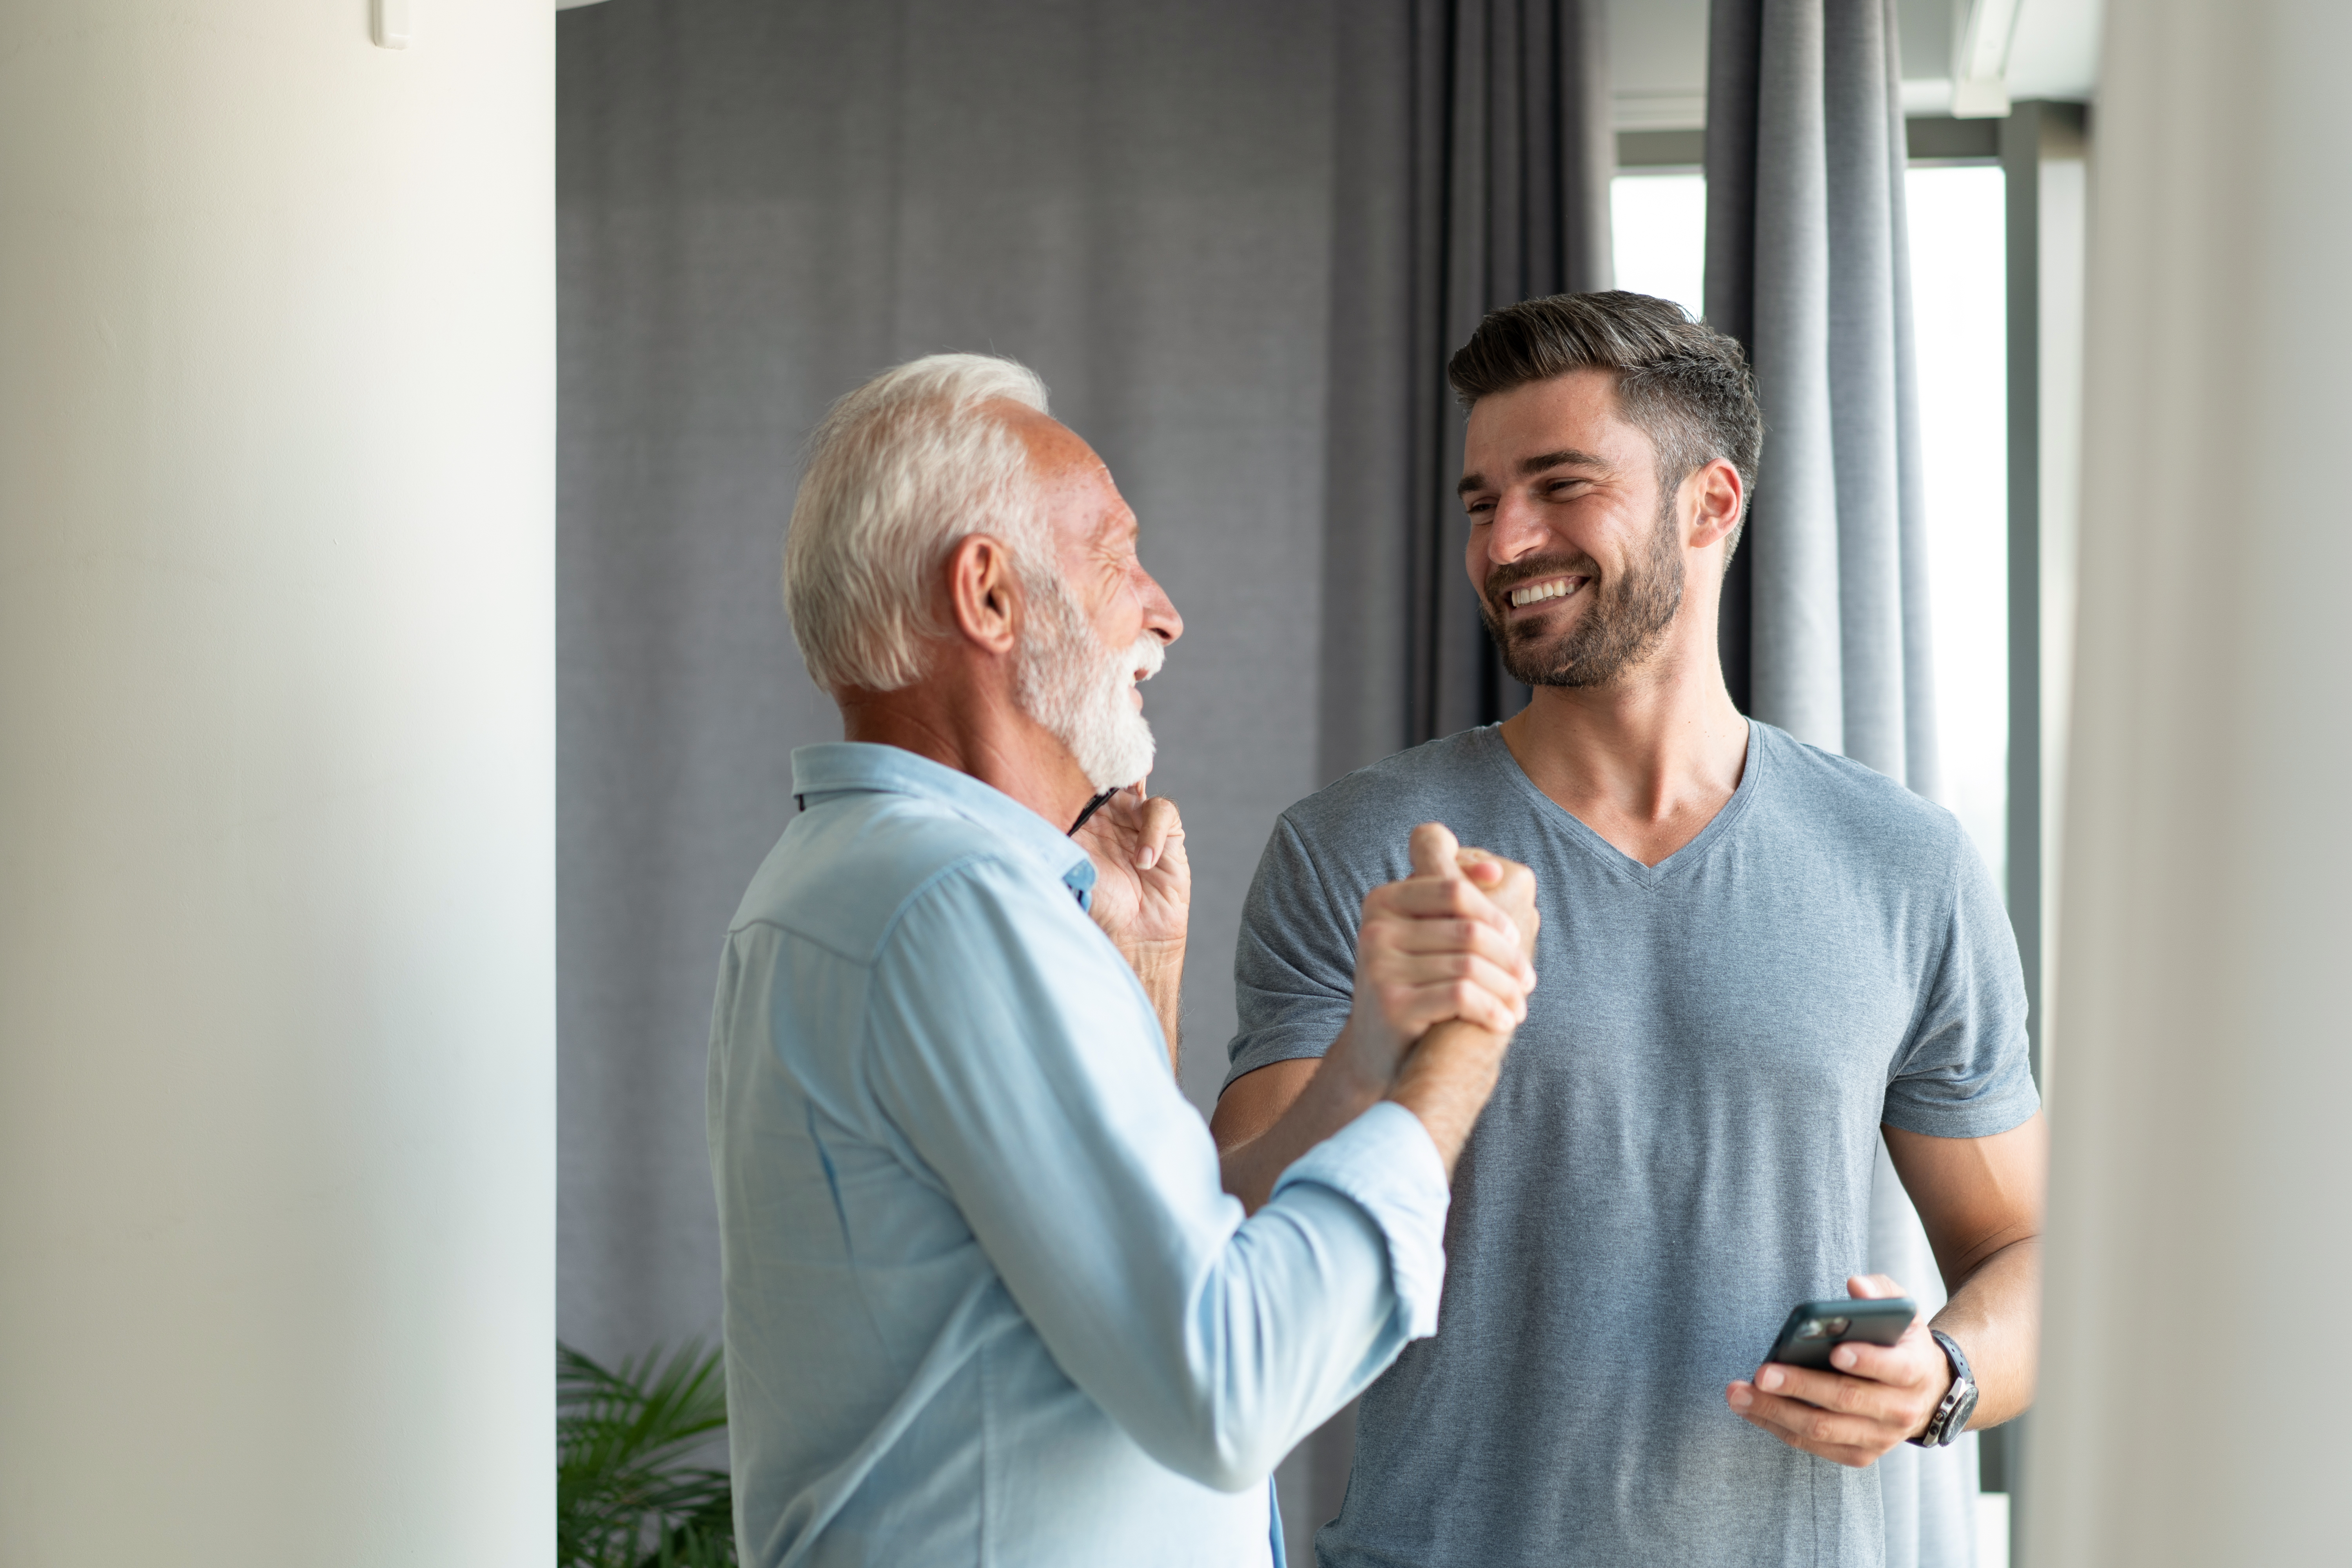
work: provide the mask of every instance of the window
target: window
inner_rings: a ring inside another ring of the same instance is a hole
[[[1938,795],[1959,818],[1999,882],[2005,872],[2008,708],[2006,323],[2003,175],[1996,164],[1953,163],[1914,166],[1906,184],[1931,585],[1930,609],[1942,779]],[[1617,286],[1669,299],[1699,314],[1703,300],[1705,182],[1696,170],[1622,172],[1612,184],[1612,208]]]

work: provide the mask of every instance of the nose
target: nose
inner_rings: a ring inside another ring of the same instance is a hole
[[[1507,564],[1544,549],[1550,534],[1539,510],[1529,497],[1507,491],[1497,500],[1487,533],[1486,555],[1492,565]]]
[[[1139,567],[1144,630],[1159,637],[1164,646],[1171,645],[1181,636],[1183,631],[1182,618],[1165,592],[1151,575]]]

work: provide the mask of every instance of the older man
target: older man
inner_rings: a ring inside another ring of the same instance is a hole
[[[1237,959],[1241,1030],[1215,1123],[1237,1191],[1255,1200],[1286,1156],[1286,1125],[1350,1016],[1351,900],[1392,875],[1399,826],[1435,815],[1533,865],[1542,885],[1544,979],[1461,1173],[1440,1335],[1408,1351],[1364,1397],[1346,1504],[1317,1540],[1325,1564],[1874,1565],[1884,1551],[1877,1460],[1905,1440],[1933,1446],[2022,1410],[2032,1390],[2043,1145],[2016,947],[1991,879],[1952,816],[1875,773],[1738,713],[1717,659],[1717,595],[1758,466],[1763,429],[1740,347],[1659,299],[1607,292],[1531,300],[1492,313],[1448,367],[1469,417],[1460,494],[1470,521],[1465,568],[1505,663],[1534,696],[1511,720],[1436,741],[1355,773],[1286,812],[1260,865]],[[1785,1313],[1806,1298],[1901,1295],[1896,1281],[1864,1274],[1872,1172],[1881,1137],[1925,1224],[1951,1299],[1892,1347],[1843,1346],[1825,1370],[1759,1364]]]
[[[1527,899],[1525,870],[1456,850],[1442,827],[1412,834],[1413,874],[1365,900],[1357,1026],[1287,1126],[1314,1135],[1252,1217],[1221,1190],[1216,1150],[1170,1072],[1189,879],[1173,808],[1126,793],[1097,864],[1066,835],[1091,800],[1147,773],[1153,751],[1137,689],[1181,631],[1175,610],[1137,559],[1135,519],[1087,444],[1050,418],[1035,376],[1001,359],[940,355],[895,369],[845,397],[817,433],[786,544],[785,595],[809,670],[838,700],[847,740],[795,752],[799,816],[755,877],[729,934],[713,1023],[709,1120],[725,1266],[727,1361],[740,1550],[749,1564],[1266,1563],[1276,1552],[1265,1478],[1283,1453],[1434,1324],[1449,1169],[1489,1089],[1533,976],[1505,902]]]

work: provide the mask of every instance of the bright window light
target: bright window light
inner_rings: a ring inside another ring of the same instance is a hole
[[[1937,795],[1958,816],[1998,879],[2003,875],[2007,796],[2007,635],[2006,391],[2003,186],[1997,166],[1955,165],[1911,169],[1906,184],[1930,571],[1930,610],[1942,776]],[[1612,183],[1612,205],[1616,286],[1675,300],[1697,316],[1703,303],[1705,184],[1700,174],[1685,172],[1621,174]]]
[[[1682,303],[1694,318],[1702,314],[1705,242],[1705,181],[1696,172],[1617,175],[1612,185],[1612,219],[1616,287]]]
[[[2003,174],[1996,165],[1958,165],[1913,168],[1906,185],[1930,568],[1930,595],[1943,800],[1960,818],[1997,879],[2004,876],[2007,796],[2008,675],[2005,226]]]

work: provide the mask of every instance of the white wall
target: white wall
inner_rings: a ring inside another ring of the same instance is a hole
[[[2028,1539],[2037,1566],[2341,1563],[2352,1431],[2341,1415],[2336,1324],[2352,1285],[2352,1215],[2344,1175],[2352,1049],[2341,994],[2352,941],[2352,839],[2341,797],[2352,770],[2352,676],[2344,605],[2352,559],[2339,474],[2352,402],[2352,323],[2339,301],[2352,262],[2352,142],[2341,107],[2340,61],[2352,52],[2352,10],[2338,0],[2147,0],[2107,9],[2091,244],[2078,636],[2061,918],[2063,1068],[2053,1104],[2055,1167],[2042,1396],[2031,1441]]]
[[[401,53],[371,46],[365,0],[12,0],[0,13],[0,1554],[5,1564],[520,1564],[551,1557],[552,1110],[552,16],[546,0],[415,0],[416,42]]]

